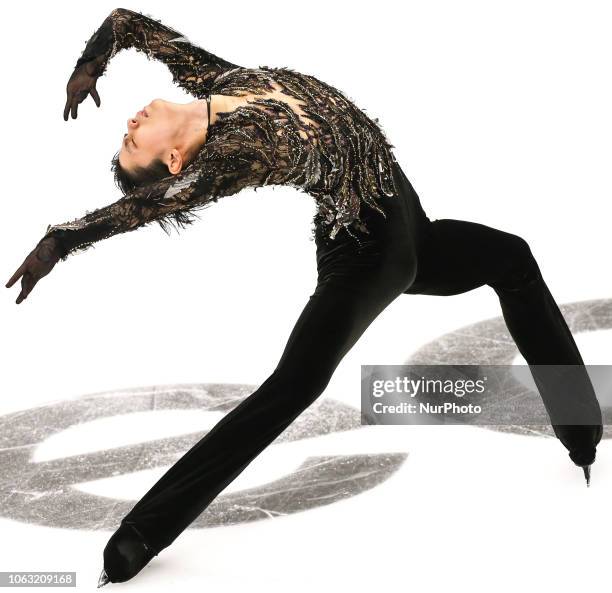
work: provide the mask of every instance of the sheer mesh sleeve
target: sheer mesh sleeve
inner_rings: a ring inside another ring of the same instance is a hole
[[[85,250],[97,242],[114,235],[135,230],[152,222],[157,222],[167,234],[172,226],[178,230],[197,220],[196,211],[217,201],[220,197],[232,195],[247,187],[257,187],[269,184],[276,167],[274,161],[274,146],[268,144],[253,151],[242,149],[223,154],[213,151],[203,150],[200,157],[177,175],[171,175],[158,181],[136,189],[112,204],[93,211],[78,219],[61,224],[48,226],[44,238],[52,236],[59,240],[64,252],[61,259],[65,260],[72,253]]]
[[[145,53],[149,59],[157,59],[167,65],[172,75],[174,83],[198,98],[203,97],[216,77],[223,72],[240,67],[213,54],[190,42],[183,34],[164,25],[160,22],[145,15],[123,8],[118,8],[113,10],[89,40],[75,67],[85,62],[94,61],[96,68],[95,72],[99,77],[105,72],[111,58],[123,49],[134,48]]]

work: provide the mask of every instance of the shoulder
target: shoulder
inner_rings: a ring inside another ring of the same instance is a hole
[[[211,92],[219,94],[232,94],[233,91],[242,92],[246,89],[252,91],[259,91],[272,90],[272,84],[275,82],[280,82],[284,80],[307,81],[319,81],[314,77],[286,67],[257,66],[252,68],[248,67],[237,67],[226,70],[218,75],[215,79]]]
[[[266,68],[252,68],[239,66],[225,70],[215,77],[214,81],[211,87],[211,94],[223,94],[230,95],[235,92],[256,89],[268,84],[271,78],[271,74]]]

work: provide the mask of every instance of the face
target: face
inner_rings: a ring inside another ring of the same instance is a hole
[[[181,113],[180,104],[173,103],[160,99],[155,99],[148,105],[127,120],[127,130],[123,137],[119,157],[119,162],[123,169],[131,171],[138,167],[147,167],[155,158],[160,158],[166,162],[176,146]]]

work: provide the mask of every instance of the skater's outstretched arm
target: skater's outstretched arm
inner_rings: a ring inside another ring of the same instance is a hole
[[[72,111],[72,118],[76,119],[78,106],[90,93],[99,107],[100,102],[95,86],[97,79],[104,74],[111,59],[121,50],[133,48],[146,54],[149,59],[156,59],[166,64],[172,74],[173,82],[197,98],[202,98],[207,94],[214,79],[222,73],[239,66],[215,55],[192,43],[181,33],[148,16],[123,8],[115,8],[89,40],[81,56],[76,63],[74,71],[67,85],[67,100],[64,112],[64,119],[68,120],[68,114]]]
[[[22,290],[17,299],[17,305],[26,298],[40,278],[48,274],[59,260],[65,260],[71,253],[88,249],[96,242],[114,235],[135,230],[156,221],[166,233],[173,225],[177,230],[196,221],[195,211],[208,206],[222,197],[235,194],[244,188],[268,185],[273,174],[277,170],[275,146],[264,144],[260,146],[246,147],[238,143],[233,145],[217,146],[205,147],[198,158],[191,163],[180,173],[137,188],[112,204],[95,210],[76,220],[48,227],[44,236],[7,283],[7,288],[22,278]]]

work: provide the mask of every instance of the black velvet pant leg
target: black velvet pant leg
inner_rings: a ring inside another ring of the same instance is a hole
[[[291,333],[276,368],[263,384],[221,420],[175,464],[160,479],[141,499],[124,518],[115,539],[111,538],[105,550],[105,566],[111,581],[126,580],[138,572],[153,556],[137,548],[138,543],[129,530],[134,527],[155,554],[169,546],[239,474],[309,406],[322,394],[341,360],[377,316],[410,285],[416,276],[417,258],[415,239],[418,235],[417,225],[422,223],[416,204],[408,201],[412,196],[386,198],[388,214],[386,219],[369,209],[364,218],[371,221],[371,234],[360,245],[343,231],[332,242],[321,232],[316,233],[318,281]],[[119,546],[122,538],[133,542],[133,552],[125,551],[130,545]]]
[[[460,220],[442,219],[428,223],[419,259],[417,278],[405,294],[454,295],[486,285],[491,286],[498,296],[507,327],[520,352],[530,366],[531,372],[550,417],[556,435],[568,450],[571,459],[578,465],[588,465],[595,460],[596,446],[600,441],[603,433],[601,410],[581,355],[564,318],[549,289],[527,242],[519,236],[479,224]],[[555,423],[555,419],[564,419],[562,424]],[[577,424],[569,424],[568,418]]]
[[[277,367],[259,388],[228,413],[191,449],[169,469],[124,518],[122,523],[133,523],[153,548],[159,551],[169,546],[234,479],[310,405],[323,393],[337,365],[375,318],[402,290],[358,293],[331,284],[321,286],[312,294],[298,319]]]

